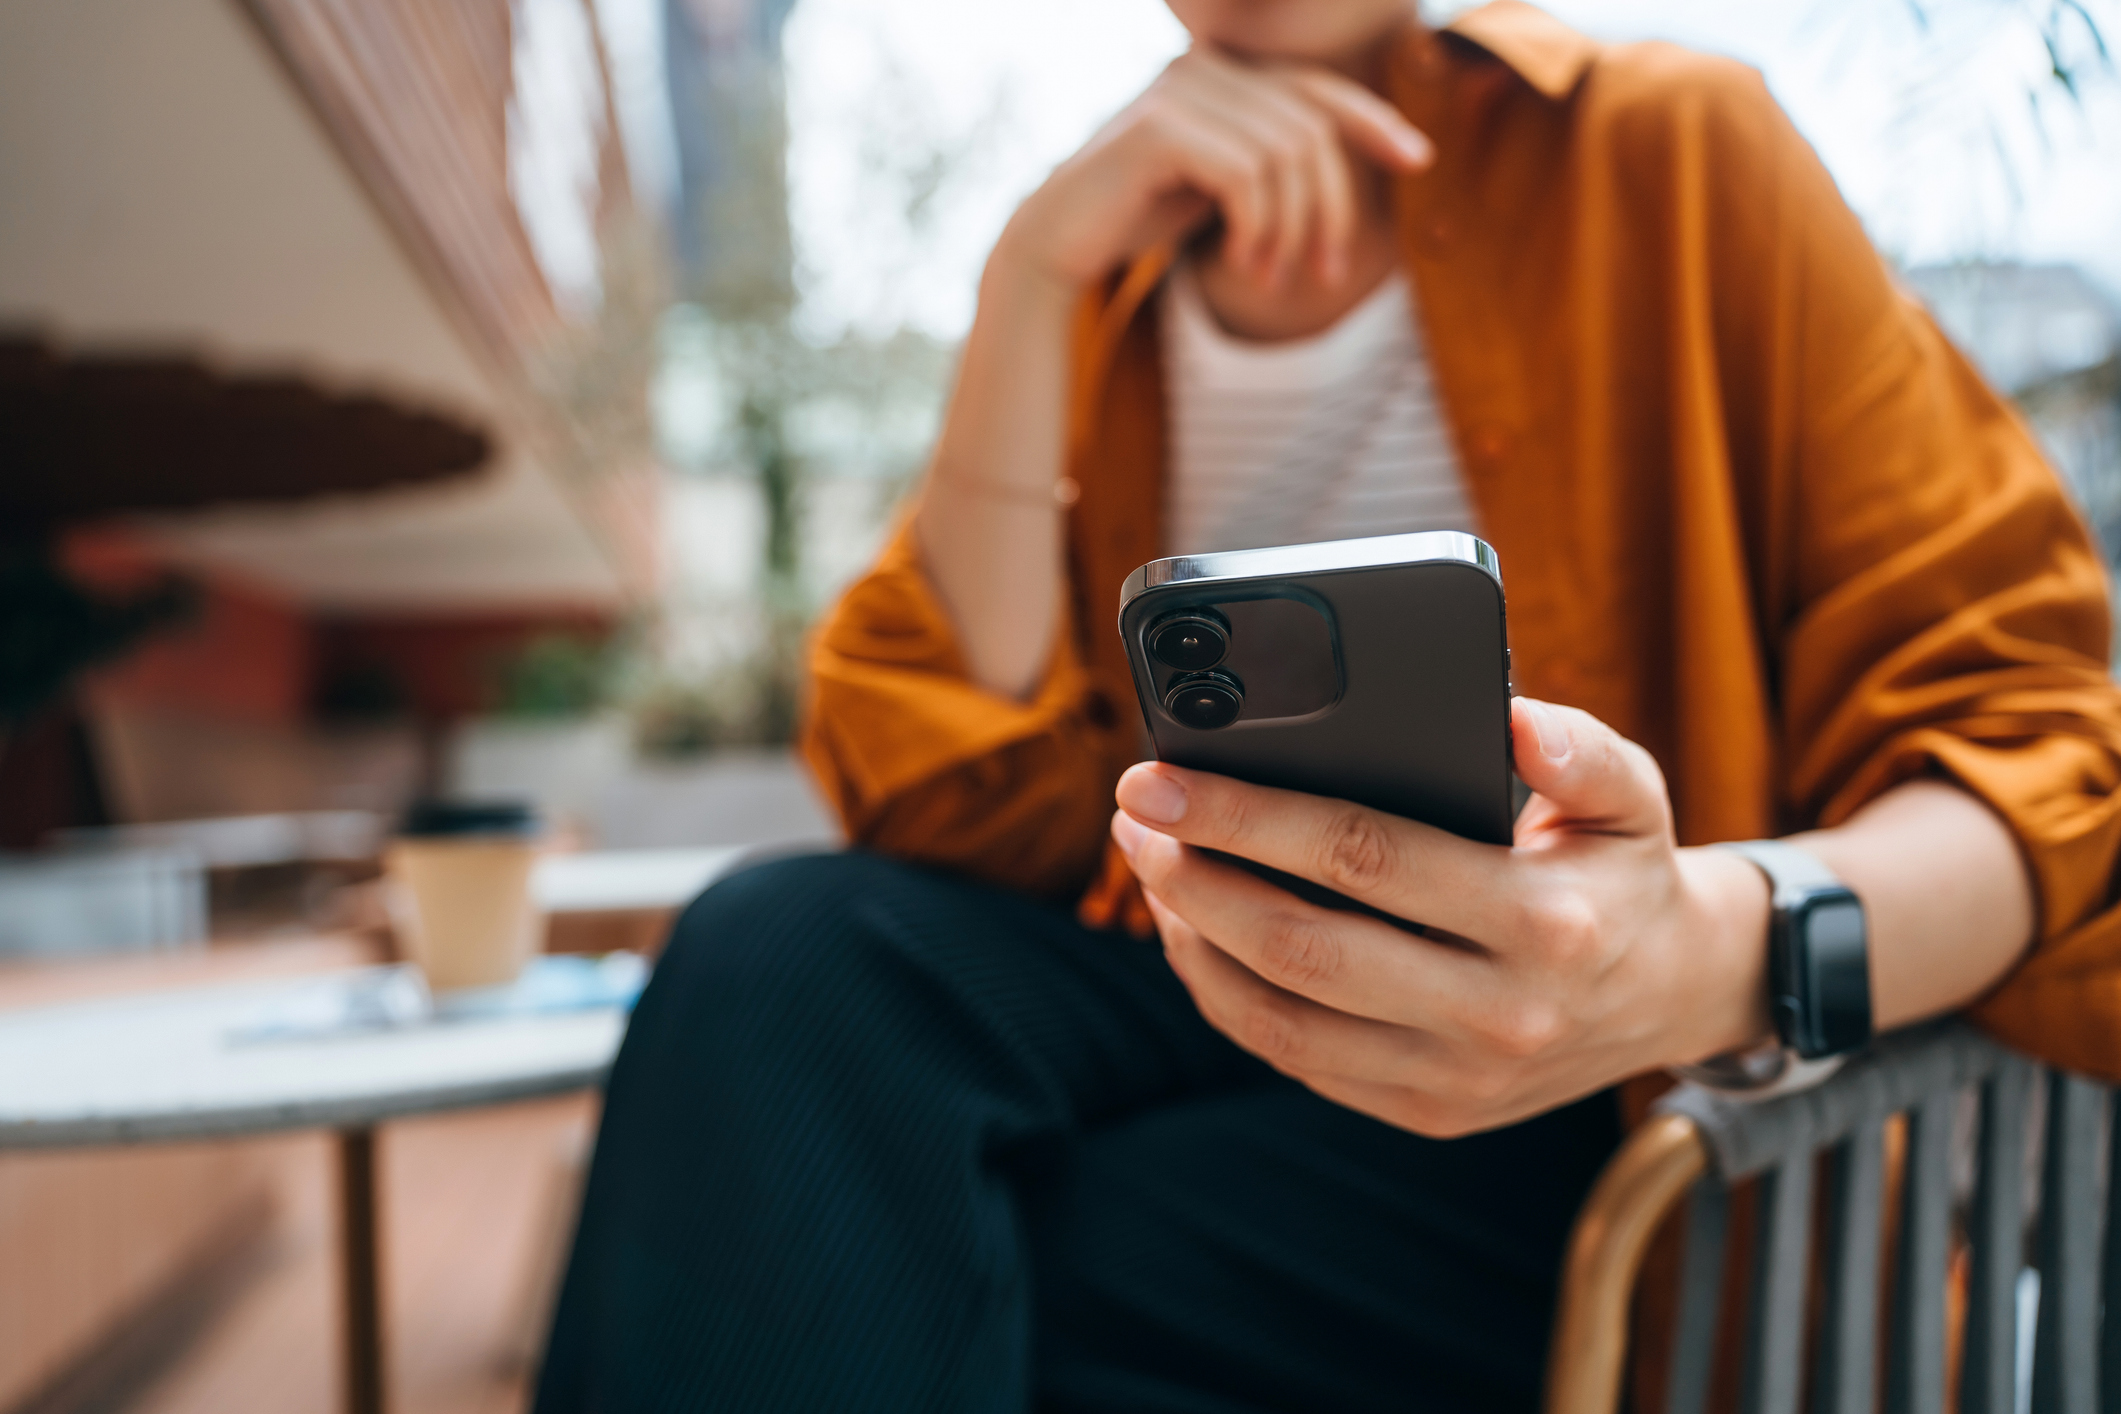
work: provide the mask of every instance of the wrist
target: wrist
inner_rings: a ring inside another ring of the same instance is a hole
[[[1761,871],[1744,857],[1716,848],[1691,848],[1678,851],[1680,867],[1693,907],[1702,968],[1687,1005],[1693,1024],[1687,1027],[1671,1063],[1690,1064],[1712,1056],[1747,1050],[1775,1037],[1769,996],[1768,957],[1772,894]]]
[[[1064,323],[1082,292],[1083,282],[1068,275],[1039,248],[1031,231],[1026,205],[1009,221],[990,253],[979,284],[982,308],[992,305],[1007,308],[1015,318],[1057,318]]]

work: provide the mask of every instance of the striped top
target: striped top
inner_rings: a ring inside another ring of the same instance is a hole
[[[1364,301],[1324,332],[1304,339],[1262,343],[1235,338],[1215,322],[1191,263],[1181,263],[1165,283],[1160,306],[1170,448],[1166,554],[1186,554],[1429,530],[1477,531],[1404,276],[1396,270]]]

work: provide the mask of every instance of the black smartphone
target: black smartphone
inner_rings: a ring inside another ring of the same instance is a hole
[[[1483,540],[1459,532],[1425,532],[1161,559],[1139,567],[1125,582],[1118,622],[1157,759],[1262,784],[1357,802],[1486,843],[1510,843],[1514,813],[1505,601],[1497,555]]]

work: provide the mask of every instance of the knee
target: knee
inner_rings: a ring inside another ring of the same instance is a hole
[[[709,1015],[818,1003],[837,977],[845,977],[862,955],[875,952],[874,901],[885,891],[906,886],[908,867],[879,857],[852,853],[799,856],[756,865],[719,881],[694,900],[677,919],[641,1007],[647,1018],[674,1009],[696,1024]]]
[[[613,1082],[614,1092],[665,1087],[776,1049],[792,1035],[813,1029],[817,1008],[827,1003],[815,979],[830,952],[845,949],[858,882],[844,855],[818,855],[778,860],[744,869],[719,881],[691,902],[678,917],[633,1014]]]

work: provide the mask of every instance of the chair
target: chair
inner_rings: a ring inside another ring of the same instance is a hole
[[[2121,1300],[2121,1183],[2105,1183],[2121,1154],[2112,1090],[2083,1078],[2046,1070],[1954,1021],[1887,1037],[1816,1089],[1749,1104],[1688,1084],[1668,1093],[1610,1162],[1580,1214],[1569,1246],[1548,1374],[1547,1414],[1610,1414],[1621,1406],[1630,1296],[1653,1234],[1682,1201],[1687,1205],[1678,1315],[1663,1414],[1696,1414],[1707,1407],[1716,1348],[1732,1186],[1750,1178],[1758,1183],[1740,1387],[1745,1414],[1852,1414],[1872,1410],[1880,1388],[1890,1414],[1930,1414],[1947,1408],[1948,1294],[1955,1228],[1955,1124],[1971,1120],[1972,1181],[1959,1223],[1969,1250],[1956,1405],[1961,1414],[2011,1414],[2021,1406],[2021,1318],[2031,1305],[2030,1407],[2034,1414],[2113,1414],[2121,1409],[2121,1319],[2102,1320],[2101,1286]],[[1827,1155],[1820,1279],[1813,1281],[1815,1176]],[[1899,1212],[1880,1346],[1884,1215]],[[1904,1115],[1903,1162],[1888,1165],[1887,1121]],[[1899,1168],[1897,1205],[1884,1192],[1891,1168]]]

